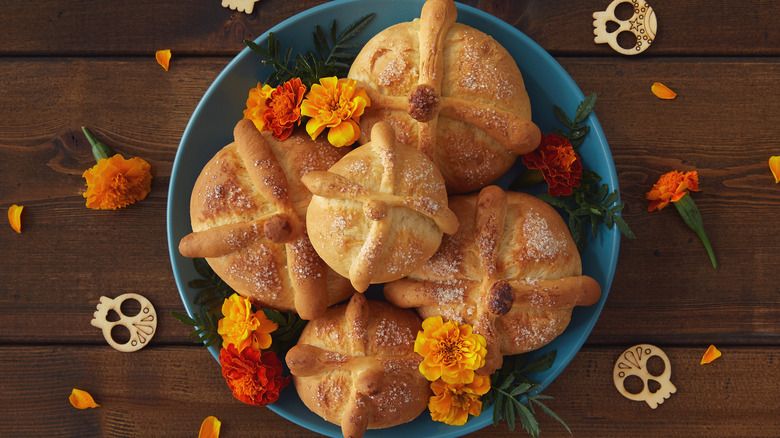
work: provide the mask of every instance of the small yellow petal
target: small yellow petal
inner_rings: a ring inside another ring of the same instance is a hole
[[[220,433],[221,423],[217,418],[213,416],[208,416],[202,423],[199,433],[198,438],[218,438]]]
[[[710,345],[709,347],[703,356],[701,362],[701,364],[706,364],[710,363],[721,356],[721,352],[713,345]]]
[[[168,72],[170,60],[172,55],[171,50],[165,49],[167,50],[159,50],[155,53],[155,57],[158,63]]]
[[[69,398],[70,403],[77,409],[81,409],[94,408],[99,406],[88,392],[74,388]]]
[[[775,179],[776,183],[780,182],[780,156],[772,156],[769,160],[769,166],[772,173]]]
[[[21,233],[21,214],[24,206],[20,206],[15,204],[9,208],[8,213],[9,222],[12,227],[17,233]]]
[[[653,94],[662,99],[673,99],[678,95],[676,93],[663,84],[658,82],[656,82],[652,85],[651,90]]]

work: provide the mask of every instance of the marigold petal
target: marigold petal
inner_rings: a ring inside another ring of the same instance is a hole
[[[169,65],[172,54],[171,55],[171,50],[165,49],[167,50],[159,50],[155,52],[155,57],[158,63],[167,71],[169,70]]]
[[[77,409],[83,409],[99,407],[100,405],[96,403],[93,398],[88,392],[74,388],[69,398],[70,403]]]
[[[772,173],[775,179],[775,183],[776,183],[780,182],[780,156],[772,156],[769,160],[769,166]]]
[[[720,351],[713,345],[710,345],[707,350],[703,356],[701,360],[701,364],[707,364],[718,358],[722,355]]]
[[[203,420],[199,433],[198,438],[218,438],[220,433],[221,423],[222,422],[213,416],[209,416]]]
[[[9,222],[11,226],[17,233],[21,233],[21,214],[24,206],[20,206],[15,204],[8,208],[8,216]]]
[[[659,82],[655,82],[651,87],[651,91],[652,91],[654,95],[661,99],[670,100],[668,99],[673,99],[678,95],[676,93],[663,84]]]
[[[336,147],[349,146],[359,139],[360,135],[360,130],[358,125],[352,120],[347,120],[334,127],[329,129],[328,136],[328,140],[330,144]]]

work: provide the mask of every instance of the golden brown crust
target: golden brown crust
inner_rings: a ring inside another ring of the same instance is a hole
[[[400,278],[422,265],[438,248],[443,233],[454,233],[457,229],[457,218],[447,207],[447,198],[444,182],[437,168],[417,150],[396,143],[392,128],[386,123],[378,123],[372,130],[372,142],[357,149],[347,155],[327,171],[313,171],[304,176],[302,181],[314,195],[307,214],[307,225],[312,244],[324,261],[338,273],[349,278],[356,290],[363,293],[371,283],[382,283]]]
[[[303,175],[313,170],[325,170],[347,152],[332,147],[323,141],[313,142],[305,135],[295,134],[281,142],[259,132],[251,121],[244,119],[234,129],[235,142],[226,146],[215,155],[204,168],[194,186],[190,207],[193,232],[182,239],[179,245],[180,252],[187,257],[205,257],[214,271],[237,292],[263,307],[296,311],[306,320],[322,314],[327,306],[348,298],[354,291],[346,281],[331,271],[316,253],[309,241],[304,220],[311,194],[299,180]]]
[[[560,215],[546,203],[531,195],[504,191],[496,186],[488,186],[478,194],[450,197],[450,206],[458,217],[461,226],[456,234],[444,237],[440,249],[423,267],[403,279],[384,285],[386,300],[402,308],[415,307],[423,318],[438,315],[472,325],[475,331],[485,336],[489,348],[485,366],[477,372],[489,374],[501,366],[503,356],[534,350],[544,345],[560,334],[568,325],[572,309],[576,305],[590,305],[598,301],[601,292],[598,283],[590,277],[581,275],[581,260],[570,234]]]
[[[423,7],[420,19],[392,26],[379,33],[366,44],[352,65],[349,75],[367,89],[372,103],[361,118],[361,144],[369,140],[372,126],[380,120],[388,121],[393,127],[400,142],[418,148],[440,167],[450,194],[465,193],[479,189],[492,182],[508,170],[519,155],[532,151],[539,143],[542,134],[531,120],[530,104],[520,71],[509,53],[491,37],[473,28],[455,22],[457,12],[453,0],[428,0]]]
[[[286,362],[292,373],[295,386],[301,399],[310,410],[332,423],[341,425],[345,437],[361,437],[367,429],[385,428],[411,421],[426,409],[430,394],[429,383],[418,369],[421,358],[413,349],[415,337],[421,326],[421,320],[413,311],[400,309],[382,301],[369,301],[361,294],[355,294],[348,305],[340,305],[329,309],[324,316],[308,323],[295,347],[287,353]]]

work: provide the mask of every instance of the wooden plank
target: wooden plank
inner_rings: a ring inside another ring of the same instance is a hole
[[[94,436],[117,437],[156,436],[195,437],[203,419],[212,414],[222,421],[222,436],[272,436],[309,437],[311,432],[278,416],[267,409],[245,405],[233,398],[222,377],[218,365],[206,351],[195,347],[149,348],[136,353],[119,353],[107,348],[73,346],[37,347],[3,346],[0,350],[0,369],[4,370],[3,389],[0,393],[0,406],[5,414],[0,426],[2,436]],[[577,437],[657,437],[659,424],[666,432],[674,431],[685,437],[734,436],[775,437],[778,425],[778,403],[775,392],[779,375],[775,362],[780,351],[776,347],[769,349],[722,347],[723,356],[707,366],[698,365],[704,348],[663,348],[670,358],[672,369],[671,380],[678,391],[654,411],[644,403],[627,400],[616,391],[611,376],[614,363],[626,346],[607,348],[586,348],[577,355],[573,363],[543,392],[554,398],[546,403],[565,420]],[[72,408],[67,399],[73,387],[91,392],[100,407],[82,411]],[[511,433],[504,422],[497,427],[490,426],[467,436],[476,437],[513,437],[525,435],[521,428]],[[568,435],[561,425],[537,410],[543,437],[563,437]]]
[[[694,62],[676,59],[626,60],[568,58],[561,61],[585,93],[598,92],[596,111],[614,155],[623,200],[628,204],[624,216],[639,238],[623,241],[615,280],[602,318],[588,342],[601,343],[666,340],[669,324],[677,325],[678,342],[709,343],[713,339],[736,344],[775,344],[780,334],[780,297],[774,275],[780,268],[777,207],[780,196],[765,161],[777,152],[775,126],[767,121],[780,111],[773,80],[780,76],[780,65],[767,60],[742,63],[706,58]],[[152,61],[133,59],[36,58],[0,63],[0,74],[4,78],[0,100],[0,157],[5,175],[0,180],[0,205],[25,204],[23,233],[0,232],[0,258],[4,261],[0,299],[0,342],[103,342],[99,332],[88,324],[100,296],[139,291],[155,304],[165,327],[152,342],[164,344],[187,342],[188,329],[169,316],[170,310],[183,310],[170,272],[166,240],[165,211],[170,172],[178,141],[199,98],[229,59],[185,59],[176,70],[164,72]],[[79,128],[86,124],[117,152],[150,160],[155,175],[149,198],[124,210],[100,212],[84,208],[82,172],[95,162]],[[721,265],[713,270],[700,243],[671,208],[647,214],[644,195],[661,174],[674,169],[699,171],[703,191],[694,195]],[[659,79],[680,93],[675,101],[662,101],[650,94],[649,85]],[[43,331],[41,326],[74,326],[69,331]]]
[[[321,0],[264,0],[255,4],[255,11],[250,15],[228,10],[215,1],[183,4],[140,0],[128,5],[106,0],[94,0],[87,2],[64,2],[53,0],[30,2],[1,0],[0,7],[6,17],[25,17],[25,20],[5,20],[0,29],[0,55],[97,55],[112,54],[150,56],[157,50],[164,48],[173,49],[176,63],[182,55],[233,55],[243,48],[242,40],[256,38],[276,24],[295,14],[325,2]],[[658,16],[658,33],[655,43],[643,56],[682,55],[776,56],[780,53],[780,28],[777,24],[780,6],[777,2],[724,2],[655,0],[650,3]],[[596,45],[593,40],[592,12],[606,9],[610,2],[603,0],[575,2],[556,0],[541,2],[509,0],[464,0],[465,4],[477,7],[500,18],[525,33],[554,55],[585,55],[621,57],[606,45]],[[72,29],[86,29],[80,33]],[[719,23],[713,30],[712,23]]]

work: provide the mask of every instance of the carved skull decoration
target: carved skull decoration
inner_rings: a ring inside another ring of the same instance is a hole
[[[128,293],[119,296],[114,299],[102,296],[90,324],[101,329],[106,340],[113,348],[123,352],[137,351],[146,345],[156,331],[157,321],[156,311],[148,299],[138,294]],[[125,344],[120,344],[113,339],[112,331],[117,324],[123,326],[130,332],[130,338]],[[141,309],[138,314],[131,316],[125,315],[120,308],[126,300],[135,300],[140,303]],[[111,309],[119,315],[119,321],[109,321],[108,316]]]
[[[613,379],[616,387],[621,394],[634,401],[644,401],[653,409],[664,402],[671,394],[676,392],[676,387],[670,382],[671,370],[670,361],[665,353],[657,347],[649,344],[638,344],[624,351],[616,363],[613,370]],[[625,380],[631,376],[635,376],[641,379],[644,386],[641,392],[635,394],[625,389]],[[648,369],[648,360],[653,357],[658,357],[664,361],[664,370],[659,376],[653,375]],[[653,381],[661,386],[655,392],[651,392],[650,385]]]
[[[595,37],[594,41],[598,44],[608,43],[616,52],[626,55],[634,55],[642,52],[650,46],[655,38],[657,30],[657,20],[653,9],[643,0],[614,0],[605,11],[593,12],[593,24]],[[628,20],[621,20],[616,17],[615,8],[622,3],[628,3],[632,5],[634,13]],[[634,47],[628,48],[621,47],[618,42],[618,35],[622,32],[630,32],[636,36],[636,43]],[[614,22],[620,26],[612,32],[607,31],[607,22]]]

